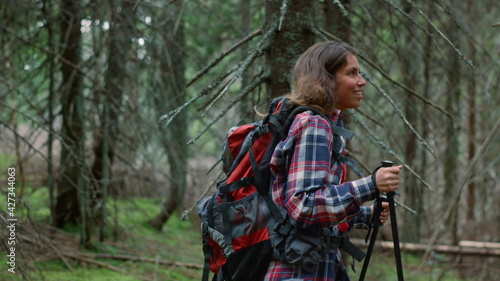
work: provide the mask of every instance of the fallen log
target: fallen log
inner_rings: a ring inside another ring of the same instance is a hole
[[[83,253],[79,252],[78,255],[88,258],[94,259],[97,258],[106,259],[125,260],[143,262],[153,263],[157,263],[162,265],[175,266],[196,269],[203,269],[203,265],[188,263],[177,262],[158,259],[150,258],[139,256],[124,255],[114,254],[109,254],[87,253]]]
[[[461,241],[458,246],[450,245],[434,245],[431,249],[431,251],[443,253],[466,255],[496,256],[500,256],[500,243],[487,242],[473,241]],[[417,243],[405,243],[401,242],[400,245],[401,251],[425,252],[429,246],[427,244]],[[379,246],[384,249],[393,249],[394,245],[392,241],[377,241],[375,247]],[[363,247],[361,246],[367,245],[363,239],[356,239],[352,238],[351,241],[358,246]]]
[[[80,260],[81,261],[92,264],[112,270],[121,273],[125,275],[132,276],[136,278],[142,280],[146,281],[150,280],[130,273],[118,267],[102,262],[95,260],[91,258],[87,258],[84,253],[65,253],[64,255],[67,257]]]

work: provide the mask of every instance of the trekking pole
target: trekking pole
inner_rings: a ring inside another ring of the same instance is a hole
[[[380,221],[380,217],[382,210],[382,202],[388,202],[390,211],[391,222],[391,226],[393,238],[395,257],[397,269],[398,281],[402,281],[404,280],[402,263],[401,259],[401,255],[399,243],[399,238],[397,224],[397,219],[396,215],[394,197],[398,194],[394,191],[390,191],[385,195],[379,194],[376,200],[376,205],[373,216],[372,223],[373,228],[368,249],[362,269],[359,281],[363,281],[365,277],[378,232],[379,227],[383,225]],[[389,161],[382,161],[382,167],[389,167],[393,166],[393,162]]]

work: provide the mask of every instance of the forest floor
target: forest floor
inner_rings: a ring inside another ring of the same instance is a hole
[[[114,280],[178,280],[182,281],[201,280],[203,261],[199,223],[194,213],[189,220],[181,221],[178,214],[172,216],[161,232],[147,225],[147,220],[155,216],[160,209],[161,203],[160,199],[142,198],[134,198],[109,202],[109,210],[113,213],[108,220],[107,237],[103,242],[94,242],[92,250],[80,248],[79,229],[75,226],[69,226],[62,230],[48,225],[49,211],[47,207],[48,193],[44,187],[36,190],[28,190],[16,209],[16,213],[19,219],[15,232],[17,244],[15,245],[16,263],[15,273],[10,273],[6,254],[2,254],[4,260],[0,276],[0,280],[55,280],[59,281]],[[486,280],[477,267],[472,275],[468,268],[463,268],[464,264],[457,266],[455,260],[448,256],[436,256],[431,263],[421,266],[420,256],[404,252],[403,259],[405,280]],[[367,276],[365,280],[397,280],[393,252],[378,249],[373,254]],[[351,280],[357,280],[362,264],[356,262],[356,273],[350,272]],[[0,232],[5,250],[9,230],[4,228]]]

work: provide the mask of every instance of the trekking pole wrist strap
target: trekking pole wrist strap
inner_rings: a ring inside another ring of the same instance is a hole
[[[372,183],[373,183],[376,188],[377,186],[376,175],[379,169],[383,167],[390,167],[394,165],[393,162],[386,160],[384,161],[382,161],[382,165],[378,167],[372,172],[371,177]],[[377,187],[377,195],[380,196],[378,189]]]
[[[376,175],[377,171],[381,168],[379,166],[378,169],[377,167],[371,175],[371,179],[373,184],[377,189],[377,194],[378,196],[378,191],[376,179]]]

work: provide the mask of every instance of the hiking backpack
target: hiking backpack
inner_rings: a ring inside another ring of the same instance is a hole
[[[273,257],[279,259],[283,252],[285,238],[293,228],[287,219],[285,210],[273,201],[270,191],[270,170],[269,165],[274,150],[278,143],[286,138],[290,127],[297,114],[309,110],[329,121],[336,139],[342,136],[350,138],[354,135],[350,132],[334,125],[324,113],[315,108],[308,106],[295,106],[290,104],[286,98],[276,98],[272,103],[266,116],[261,121],[232,128],[229,132],[224,143],[225,151],[222,156],[223,168],[227,178],[217,183],[217,190],[213,196],[205,198],[198,203],[198,213],[202,221],[203,249],[205,257],[205,262],[202,280],[207,281],[209,276],[209,270],[216,274],[212,280],[241,281],[247,281],[262,280]],[[333,157],[350,166],[355,167],[354,161],[335,152]],[[354,167],[357,172],[362,171]],[[339,144],[340,140],[333,143]]]

